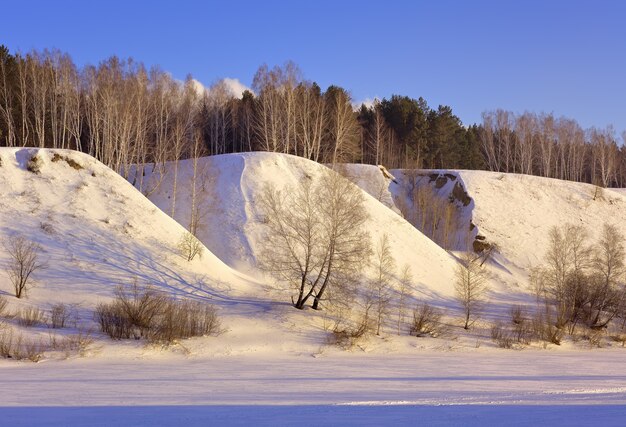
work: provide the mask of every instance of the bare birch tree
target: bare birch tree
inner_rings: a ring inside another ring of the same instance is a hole
[[[287,283],[297,294],[291,299],[295,307],[302,310],[309,299],[313,298],[312,308],[319,309],[321,301],[337,299],[342,303],[354,296],[353,282],[360,277],[360,268],[368,259],[370,252],[369,234],[362,227],[368,215],[363,205],[363,197],[360,189],[333,171],[329,170],[315,179],[306,177],[296,190],[282,191],[269,186],[264,189],[260,204],[263,220],[267,230],[264,247],[260,259],[262,268],[281,282]]]
[[[480,307],[484,301],[485,294],[488,290],[487,285],[487,274],[481,265],[480,257],[469,251],[462,253],[456,269],[456,280],[454,286],[457,299],[463,308],[464,316],[464,329],[468,330],[476,320],[479,314]]]
[[[395,261],[391,253],[388,235],[384,234],[377,243],[374,259],[375,276],[372,285],[372,293],[375,310],[376,320],[376,334],[380,335],[381,329],[385,320],[389,314],[389,307],[391,299],[392,284],[396,267]]]

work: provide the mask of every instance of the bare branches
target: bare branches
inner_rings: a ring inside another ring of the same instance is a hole
[[[45,268],[46,264],[40,261],[39,256],[41,249],[40,245],[27,239],[22,236],[16,236],[9,239],[2,244],[10,257],[10,261],[7,267],[7,273],[14,289],[14,294],[17,298],[21,298],[26,295],[29,289],[34,285],[33,274],[39,270]]]
[[[201,258],[204,250],[203,244],[190,232],[186,231],[181,237],[178,243],[178,248],[182,256],[188,260],[186,261],[191,261],[197,256]]]
[[[464,329],[469,329],[475,321],[487,290],[487,273],[482,267],[478,256],[469,251],[463,253],[456,270],[456,280],[454,286],[457,298],[464,310]]]
[[[309,299],[313,298],[313,308],[318,309],[321,301],[338,297],[339,301],[344,301],[352,294],[351,285],[359,275],[359,268],[368,259],[370,251],[369,235],[361,228],[367,217],[360,189],[333,171],[329,170],[315,179],[306,177],[299,188],[288,193],[267,186],[260,201],[260,206],[267,229],[266,242],[260,259],[262,267],[280,281],[288,284],[296,293],[292,300],[295,307],[301,310]]]

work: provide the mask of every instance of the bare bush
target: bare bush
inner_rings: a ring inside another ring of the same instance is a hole
[[[438,309],[426,303],[422,303],[415,308],[413,314],[413,321],[410,333],[415,336],[420,337],[426,336],[437,337],[443,332],[443,326],[441,322],[442,312]]]
[[[46,350],[44,343],[40,340],[36,341],[32,340],[23,343],[23,348],[19,355],[35,363],[41,360]]]
[[[121,308],[120,304],[110,303],[111,304],[99,303],[94,314],[96,322],[98,322],[101,331],[113,339],[128,339],[133,337],[139,340],[140,336],[133,336],[134,329],[132,324]]]
[[[625,347],[626,345],[626,334],[620,333],[615,333],[617,334],[612,334],[608,337],[614,342],[620,343],[622,347]]]
[[[601,348],[603,340],[604,334],[605,333],[601,330],[590,330],[589,333],[583,334],[582,338],[588,341],[590,347],[595,348]]]
[[[0,297],[0,317],[2,316],[8,304],[8,300],[5,298],[1,296]]]
[[[528,320],[523,313],[518,315],[516,309],[512,315],[512,328],[511,333],[516,342],[518,343],[527,345],[531,343],[533,336],[533,330],[532,323],[529,318]]]
[[[17,321],[19,325],[27,327],[31,327],[39,325],[45,322],[45,312],[41,310],[36,307],[30,307],[26,308],[22,308],[19,313]]]
[[[204,246],[192,233],[187,231],[181,237],[178,243],[178,248],[182,256],[188,260],[186,261],[191,261],[197,256],[201,258],[204,250]]]
[[[18,360],[28,359],[33,362],[39,362],[47,349],[42,340],[25,340],[21,334],[15,335],[12,328],[8,328],[0,332],[0,357]]]
[[[328,344],[339,346],[343,348],[350,348],[357,344],[360,340],[364,338],[368,332],[372,329],[371,321],[366,314],[362,316],[360,321],[355,324],[349,324],[343,321],[339,321],[335,322],[328,340]]]
[[[512,307],[510,312],[511,316],[511,322],[515,325],[522,324],[525,320],[525,315],[523,307],[519,305],[516,305]]]
[[[50,333],[48,348],[53,350],[65,352],[65,357],[69,357],[71,354],[76,353],[82,356],[86,354],[91,346],[94,342],[94,338],[92,336],[91,331],[87,331],[79,329],[78,333],[70,335],[64,336],[60,338],[56,335]]]
[[[27,291],[33,286],[34,282],[32,276],[35,272],[45,267],[45,264],[39,261],[39,255],[41,248],[37,243],[30,241],[22,236],[10,237],[3,245],[10,257],[10,261],[6,271],[13,286],[15,297],[20,298],[26,295]]]
[[[116,297],[114,301],[108,304],[98,304],[95,315],[97,321],[100,325],[102,332],[107,333],[112,339],[128,339],[130,338],[139,339],[145,336],[146,332],[150,327],[154,318],[161,311],[166,298],[149,287],[143,288],[134,283],[128,291],[124,287],[119,286],[116,291]]]
[[[532,327],[534,336],[543,341],[555,344],[560,345],[564,334],[564,330],[558,327],[552,320],[553,317],[548,309],[545,314],[540,312],[535,315],[532,321]]]
[[[149,288],[141,289],[135,285],[129,292],[119,287],[115,300],[107,304],[102,303],[97,306],[95,317],[100,326],[101,331],[107,334],[113,339],[139,339],[143,338],[153,342],[169,344],[178,339],[183,339],[195,336],[215,335],[221,333],[221,324],[218,318],[216,309],[211,305],[199,302],[173,300]]]
[[[70,316],[70,311],[66,305],[62,303],[56,303],[51,308],[50,321],[50,325],[53,329],[57,329],[64,328]]]
[[[40,225],[40,229],[45,233],[49,235],[51,235],[55,234],[55,230],[53,225],[51,223],[45,222],[41,222]]]
[[[14,352],[14,347],[13,328],[6,328],[1,330],[0,331],[0,357],[5,358],[11,358]]]
[[[169,300],[163,305],[163,309],[155,319],[149,330],[148,339],[153,342],[169,344],[179,339],[183,339],[198,336],[202,336],[215,335],[221,333],[221,323],[218,318],[216,308],[211,305],[195,301],[187,301]]]
[[[499,322],[498,322],[491,326],[491,339],[496,343],[498,347],[508,349],[512,348],[514,343],[514,339],[510,331],[503,327],[503,325]]]

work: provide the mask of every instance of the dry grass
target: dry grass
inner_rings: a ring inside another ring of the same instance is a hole
[[[95,313],[96,320],[100,326],[101,331],[107,334],[111,339],[146,339],[152,342],[167,344],[172,343],[179,339],[183,339],[198,336],[217,335],[222,331],[216,308],[209,304],[185,300],[177,300],[169,298],[149,288],[141,289],[135,285],[129,292],[120,287],[116,294],[116,299],[109,304],[99,304]]]
[[[441,320],[442,316],[442,312],[426,303],[422,303],[415,308],[413,314],[413,321],[411,325],[411,329],[410,334],[419,337],[429,336],[433,337],[437,337],[441,335],[444,329]]]
[[[70,311],[66,305],[62,303],[57,303],[59,304],[55,304],[51,307],[50,322],[50,326],[54,329],[60,329],[65,327],[68,320],[70,316]]]
[[[46,350],[45,344],[40,340],[27,340],[20,334],[15,334],[12,328],[7,328],[0,332],[0,357],[13,359],[16,360],[22,360],[26,359],[35,362],[40,361]]]
[[[17,319],[18,324],[25,327],[33,327],[45,323],[45,312],[36,307],[29,307],[25,308],[22,308],[19,312]]]
[[[6,308],[7,308],[8,304],[8,300],[4,297],[0,296],[0,317],[2,317]]]

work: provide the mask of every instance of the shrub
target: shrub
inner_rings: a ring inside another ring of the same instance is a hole
[[[43,163],[41,159],[38,154],[34,154],[28,161],[27,164],[27,170],[33,173],[38,174],[41,172],[41,168],[43,165]]]
[[[100,326],[101,331],[113,339],[147,339],[152,342],[169,344],[178,339],[183,339],[195,336],[213,335],[221,332],[220,325],[216,309],[211,305],[199,302],[173,300],[149,288],[141,289],[135,285],[129,293],[118,287],[115,300],[107,304],[102,303],[97,306],[95,317]]]
[[[149,330],[147,338],[152,342],[165,343],[171,343],[178,339],[183,339],[198,336],[203,336],[216,334],[220,332],[220,324],[215,307],[200,302],[192,301],[167,300],[163,306],[163,310],[155,319]]]
[[[204,248],[202,244],[193,234],[189,232],[185,232],[181,237],[178,243],[178,248],[182,256],[188,260],[186,261],[191,261],[197,256],[202,257],[203,250]]]
[[[328,339],[328,344],[335,345],[345,348],[352,348],[361,338],[365,337],[366,334],[371,328],[368,320],[364,320],[355,325],[346,325],[341,322],[336,322]]]
[[[441,320],[442,315],[441,311],[433,307],[426,303],[422,303],[415,308],[413,314],[413,322],[411,326],[411,335],[419,337],[427,336],[436,337],[440,335],[443,329],[442,327]]]
[[[52,306],[51,309],[50,321],[50,325],[53,329],[57,329],[64,328],[66,323],[70,316],[70,312],[65,304],[59,303]]]
[[[28,341],[24,342],[20,350],[20,354],[21,358],[26,358],[32,362],[36,362],[40,361],[44,354],[46,348],[42,341]]]
[[[2,316],[4,311],[6,308],[8,304],[8,300],[5,298],[1,296],[0,297],[0,316]]]
[[[512,323],[516,325],[523,323],[524,323],[525,319],[525,315],[523,307],[519,305],[514,305],[516,306],[511,307],[511,311],[510,311]]]
[[[621,343],[621,346],[624,347],[626,346],[626,334],[624,334],[616,333],[618,334],[614,334],[610,335],[610,339],[615,342],[620,343]]]
[[[0,357],[7,358],[11,358],[14,352],[14,344],[13,331],[11,328],[7,328],[0,331]]]
[[[37,326],[45,321],[45,313],[41,310],[36,307],[30,307],[26,308],[22,308],[19,313],[18,319],[18,323],[22,326],[29,327]]]
[[[119,304],[114,303],[108,304],[101,303],[96,308],[95,315],[95,319],[98,323],[101,331],[113,339],[127,339],[131,338],[133,330],[133,325],[125,315],[121,309]],[[139,337],[134,338],[139,339]]]
[[[0,357],[18,360],[27,359],[33,362],[38,362],[43,356],[46,347],[42,341],[25,341],[21,334],[15,336],[12,329],[10,328],[0,332]]]
[[[51,235],[55,234],[55,231],[53,225],[49,223],[45,222],[41,222],[40,225],[40,229],[45,233],[49,235]]]
[[[90,331],[79,330],[77,334],[65,336],[60,339],[55,335],[51,334],[49,340],[49,348],[55,350],[64,351],[67,358],[72,353],[76,352],[81,355],[85,354],[93,343],[94,339],[91,335]]]
[[[528,345],[531,341],[533,333],[533,329],[531,324],[527,318],[524,310],[522,306],[516,305],[511,308],[511,317],[512,329],[511,333],[513,338],[515,342]]]
[[[533,334],[539,339],[553,344],[560,345],[564,333],[562,329],[557,327],[550,319],[551,316],[547,315],[544,316],[542,313],[538,313],[532,320],[532,326]]]
[[[500,322],[496,322],[491,328],[491,338],[500,348],[504,348],[509,349],[513,347],[514,339],[510,332],[505,329]]]

